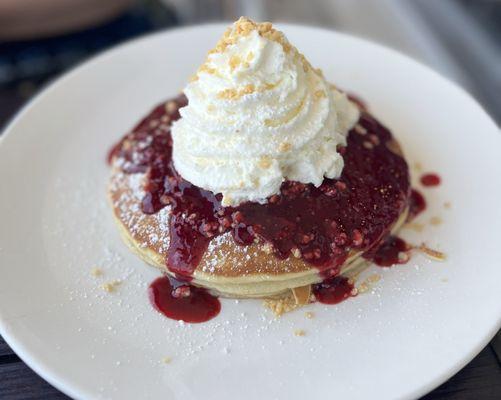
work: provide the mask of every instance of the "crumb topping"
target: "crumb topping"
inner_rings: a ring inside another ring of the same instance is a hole
[[[430,259],[437,261],[445,261],[446,257],[445,253],[427,247],[423,242],[417,249]]]
[[[356,124],[354,128],[355,132],[357,132],[359,134],[363,135],[367,134],[367,129],[361,125],[360,124]]]
[[[213,54],[222,53],[230,46],[235,45],[240,38],[248,36],[251,32],[256,31],[262,37],[281,45],[286,54],[292,53],[295,58],[301,63],[304,71],[306,72],[312,68],[304,56],[293,46],[292,46],[283,33],[275,29],[270,22],[257,23],[246,17],[242,17],[225,31],[223,35],[217,43],[215,47],[209,51],[206,60],[199,69],[197,74],[203,72],[213,74],[216,72],[208,66],[208,59]],[[229,61],[230,70],[232,71],[241,65],[248,67],[248,63],[253,60],[254,54],[250,51],[243,61],[239,56],[232,56]],[[236,95],[232,95],[227,99],[237,99]],[[321,75],[321,70],[315,70],[315,73]],[[198,75],[191,80],[198,80]]]
[[[274,41],[282,45],[286,54],[293,49],[283,33],[274,29],[271,22],[257,23],[246,17],[240,17],[233,25],[226,30],[221,38],[213,49],[209,51],[209,54],[220,53],[224,52],[228,46],[234,45],[238,40],[239,38],[247,36],[253,31],[257,31],[259,35],[272,41]]]
[[[262,245],[262,250],[267,254],[272,254],[273,252],[273,245],[271,243],[267,242]]]
[[[319,99],[327,97],[327,93],[326,95],[325,91],[321,90],[316,90],[314,94],[315,98]]]
[[[248,54],[245,61],[243,61],[238,55],[234,55],[230,58],[229,62],[230,70],[233,71],[241,65],[245,68],[249,68],[250,65],[249,62],[253,58],[253,54],[250,58]],[[248,53],[251,54],[252,52]]]
[[[267,299],[265,299],[263,303],[265,307],[269,309],[278,317],[310,303],[315,300],[311,289],[311,285],[307,285],[302,287],[296,288],[290,290],[285,294],[279,297]],[[314,315],[310,312],[311,316]]]
[[[410,222],[406,224],[405,223],[404,227],[408,228],[417,232],[422,232],[424,229],[425,225],[417,222]]]
[[[264,169],[268,169],[271,165],[271,161],[270,157],[264,156],[260,158],[259,162],[259,166]]]
[[[253,84],[249,84],[240,89],[236,89],[232,88],[226,89],[218,93],[217,97],[221,99],[231,100],[235,100],[240,98],[245,95],[251,94],[255,92],[255,87]]]
[[[292,253],[295,258],[301,258],[302,254],[300,249],[296,247],[295,246],[292,250]]]
[[[168,114],[172,114],[176,112],[178,110],[178,106],[176,102],[174,101],[168,101],[166,104],[166,110]],[[167,122],[169,122],[168,120]]]
[[[281,152],[285,152],[290,151],[292,147],[291,143],[287,142],[282,142],[279,146],[279,151]]]
[[[440,225],[443,222],[441,217],[437,216],[432,216],[434,217],[430,218],[430,224],[436,226]]]
[[[109,293],[110,293],[114,292],[121,283],[121,281],[117,280],[115,280],[110,282],[102,284],[101,287],[104,290]]]
[[[372,142],[368,141],[364,141],[363,143],[363,147],[369,150],[373,149],[374,146]]]

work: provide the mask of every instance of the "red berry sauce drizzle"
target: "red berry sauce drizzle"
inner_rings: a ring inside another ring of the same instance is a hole
[[[313,292],[317,301],[324,304],[336,304],[341,302],[350,297],[354,296],[354,287],[352,282],[348,278],[341,276],[334,276],[326,279],[320,283],[313,285]]]
[[[424,197],[421,193],[414,189],[412,189],[411,192],[409,200],[409,208],[408,221],[409,221],[415,218],[415,217],[426,209],[426,202]]]
[[[434,173],[428,173],[421,176],[420,181],[422,185],[427,187],[436,186],[440,185],[441,181],[441,177]]]
[[[221,305],[217,297],[213,296],[204,289],[181,282],[167,276],[163,276],[153,281],[149,288],[149,296],[151,302],[157,310],[169,318],[176,320],[182,320],[189,323],[198,323],[207,321],[218,315],[221,309]]]
[[[202,189],[183,179],[175,170],[172,159],[172,142],[169,123],[180,117],[178,109],[188,104],[184,95],[175,99],[176,107],[158,106],[112,149],[108,159],[117,159],[124,173],[146,173],[145,195],[142,201],[142,211],[147,214],[154,214],[167,205],[171,206],[170,231],[170,244],[166,261],[167,268],[179,279],[186,282],[190,280],[211,239],[230,230],[237,245],[247,246],[257,241],[272,244],[275,256],[284,260],[299,249],[304,261],[317,267],[327,281],[313,287],[318,299],[327,303],[336,303],[346,297],[353,287],[343,278],[335,277],[350,251],[363,251],[370,260],[380,260],[376,247],[388,254],[385,240],[391,227],[405,208],[410,204],[412,217],[425,208],[424,198],[410,188],[408,167],[404,159],[397,153],[390,132],[368,113],[362,110],[358,129],[352,129],[348,135],[347,146],[337,149],[343,156],[345,165],[340,179],[325,179],[321,187],[289,181],[284,182],[278,195],[271,196],[266,204],[248,202],[235,207],[222,207],[221,202],[222,196]],[[152,303],[170,318],[187,320],[174,312],[167,312],[159,299],[154,294]],[[189,294],[207,299],[208,293],[200,288]],[[150,293],[164,293],[154,282]],[[389,265],[391,258],[381,254],[383,265]],[[164,303],[170,307],[175,300],[170,299]]]

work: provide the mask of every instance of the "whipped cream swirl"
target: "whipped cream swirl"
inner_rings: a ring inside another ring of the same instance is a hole
[[[188,105],[180,110],[181,117],[172,127],[174,165],[183,178],[200,187],[223,195],[223,205],[237,205],[246,201],[265,202],[268,197],[278,193],[282,182],[290,180],[321,185],[324,178],[336,178],[342,173],[343,158],[337,151],[337,145],[346,145],[346,135],[359,118],[358,108],[343,94],[327,83],[320,71],[313,69],[307,61],[287,40],[282,33],[273,29],[269,23],[257,24],[242,17],[225,34],[184,91],[189,101]]]

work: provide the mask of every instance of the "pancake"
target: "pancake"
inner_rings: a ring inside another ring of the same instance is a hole
[[[320,188],[292,182],[284,182],[280,195],[265,204],[247,203],[235,208],[221,207],[220,197],[186,182],[177,174],[171,161],[170,124],[179,117],[178,109],[187,103],[183,95],[158,106],[115,146],[109,156],[112,169],[108,193],[115,219],[125,243],[145,262],[175,277],[206,288],[222,296],[247,298],[277,296],[289,290],[320,282],[327,277],[345,273],[365,261],[368,254],[392,232],[396,232],[406,220],[409,208],[410,185],[408,168],[398,144],[387,129],[363,109],[357,125],[349,133],[347,146],[342,149],[345,165],[342,176],[337,180],[326,179]]]

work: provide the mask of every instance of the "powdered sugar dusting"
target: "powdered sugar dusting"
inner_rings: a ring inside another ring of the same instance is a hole
[[[165,256],[167,252],[169,244],[168,226],[169,220],[170,207],[166,207],[154,214],[150,215],[144,214],[141,209],[141,201],[145,194],[143,187],[144,181],[144,173],[127,174],[115,169],[110,182],[110,191],[112,194],[112,202],[117,214],[118,219],[126,226],[130,234],[138,241],[138,245],[143,248],[151,248],[160,255]]]

